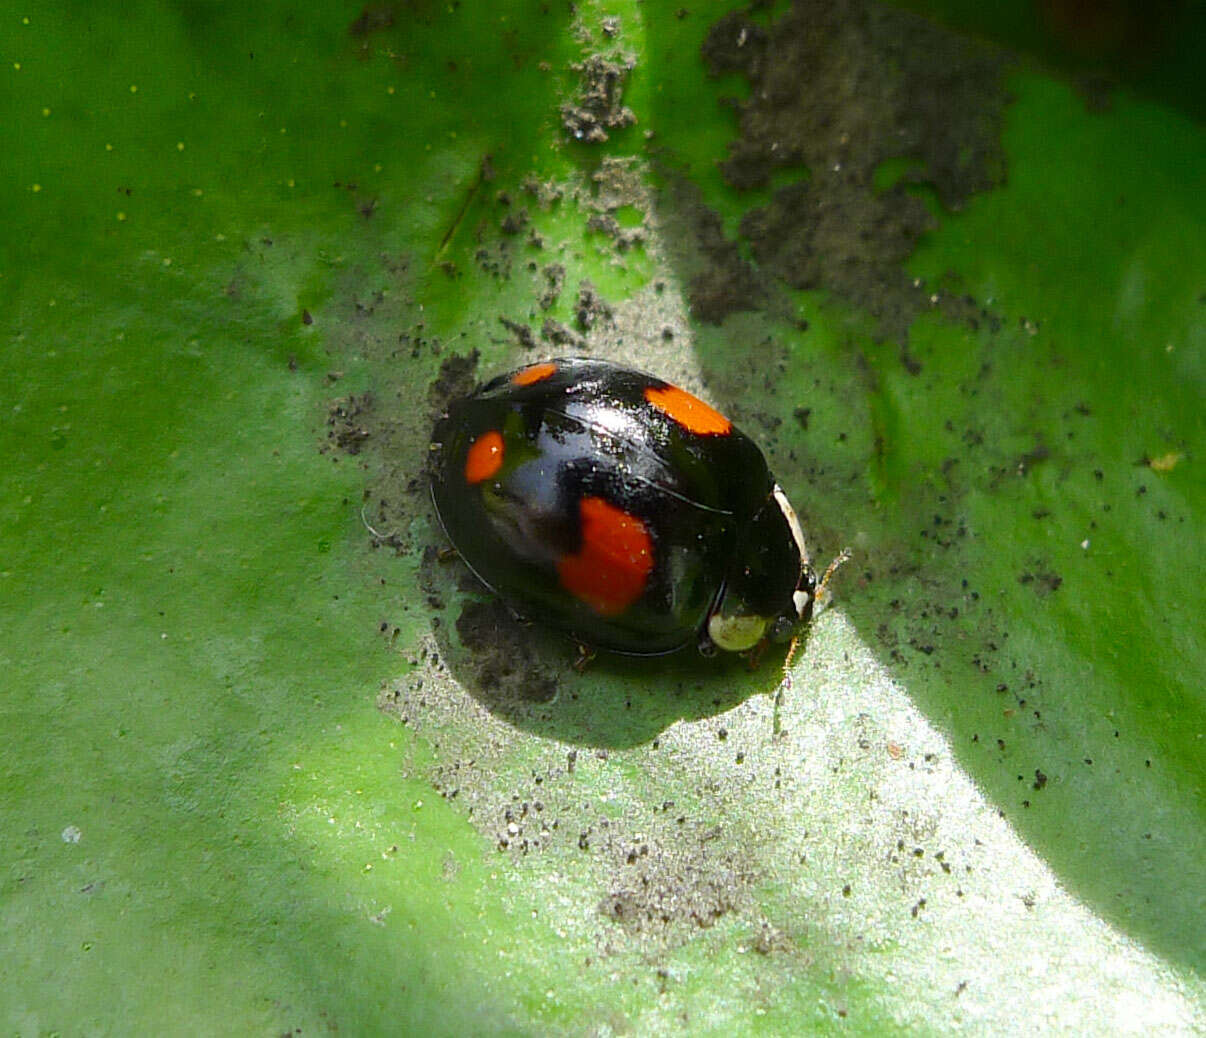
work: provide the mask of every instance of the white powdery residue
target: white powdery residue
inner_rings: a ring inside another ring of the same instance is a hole
[[[677,281],[672,272],[659,268],[660,283],[671,286],[660,292],[653,285],[647,286],[626,300],[613,304],[611,320],[600,322],[585,335],[588,352],[619,364],[655,373],[659,377],[706,397],[694,349],[689,335],[690,323],[684,299],[676,289]],[[674,337],[668,341],[662,335],[662,329],[670,329]]]
[[[727,784],[735,817],[760,820],[745,837],[760,846],[775,894],[763,907],[772,923],[789,932],[825,933],[848,973],[884,992],[883,1009],[903,1025],[927,1028],[957,1026],[997,1034],[1034,1030],[1089,1033],[1190,1033],[1206,1024],[1191,992],[1172,968],[1107,923],[1067,892],[953,759],[951,749],[836,610],[816,624],[781,707],[782,737],[772,736],[772,705],[767,697],[751,699],[712,722],[680,722],[662,737],[663,746],[700,780]],[[734,782],[729,755],[717,755],[714,726],[726,728],[728,745],[748,745],[744,774],[759,780]]]

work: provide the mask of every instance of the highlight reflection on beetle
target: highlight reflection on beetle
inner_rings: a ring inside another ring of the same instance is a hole
[[[519,615],[560,628],[586,646],[637,655],[661,655],[695,644],[701,652],[752,650],[770,641],[785,641],[809,619],[831,573],[847,554],[840,555],[818,585],[797,516],[770,472],[760,449],[724,416],[694,395],[651,375],[598,360],[573,358],[539,362],[495,378],[451,405],[434,430],[433,502],[446,534],[469,568]]]

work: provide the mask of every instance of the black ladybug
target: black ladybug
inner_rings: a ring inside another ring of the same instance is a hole
[[[650,375],[594,359],[560,359],[533,364],[494,379],[451,406],[434,431],[432,494],[438,516],[451,542],[471,570],[518,614],[564,629],[584,644],[627,654],[658,656],[696,643],[701,650],[745,651],[769,640],[785,640],[812,612],[819,590],[796,515],[756,445],[713,408],[686,391]]]

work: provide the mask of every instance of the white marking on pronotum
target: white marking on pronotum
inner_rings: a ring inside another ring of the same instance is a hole
[[[801,525],[794,510],[781,487],[776,483],[773,488],[773,495],[788,523],[793,537],[800,552],[802,565],[806,565],[810,562]]]
[[[773,488],[773,495],[787,522],[801,558],[801,574],[810,563],[802,528],[797,516],[781,487],[776,483]],[[793,605],[798,617],[803,617],[811,599],[808,591],[796,590],[793,594]]]

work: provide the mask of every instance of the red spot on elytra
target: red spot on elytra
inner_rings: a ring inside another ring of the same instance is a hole
[[[723,435],[731,432],[732,424],[726,417],[693,395],[678,387],[668,385],[663,387],[649,386],[644,391],[645,398],[653,406],[693,433],[709,435]]]
[[[557,371],[557,364],[550,362],[543,362],[528,366],[514,373],[511,378],[512,383],[519,386],[528,386],[544,380],[552,376]]]
[[[572,594],[602,616],[619,615],[642,595],[654,563],[652,540],[644,523],[638,518],[598,497],[585,497],[580,501],[581,547],[577,554],[562,556],[557,566],[561,583]]]
[[[472,442],[467,453],[464,470],[466,482],[476,484],[494,476],[502,466],[504,453],[504,444],[501,434],[496,430],[490,430],[480,436]]]

